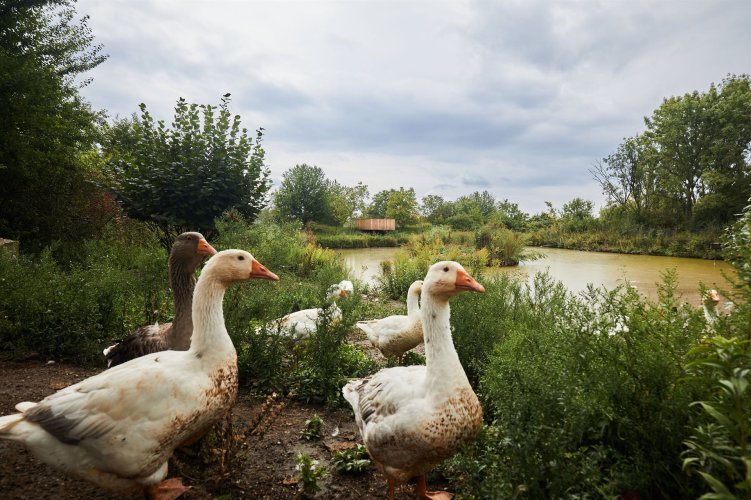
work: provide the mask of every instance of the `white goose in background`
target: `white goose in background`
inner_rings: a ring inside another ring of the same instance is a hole
[[[175,498],[187,489],[178,478],[163,481],[167,473],[168,460],[176,447],[202,433],[225,415],[235,402],[237,394],[237,355],[224,323],[222,302],[226,288],[234,282],[256,279],[278,280],[277,276],[265,268],[247,252],[240,250],[226,250],[215,255],[207,263],[198,281],[192,306],[193,336],[188,351],[166,351],[145,355],[112,368],[59,391],[38,402],[21,402],[15,407],[20,413],[0,417],[0,438],[22,442],[41,461],[107,489],[123,493],[141,491],[153,498]]]
[[[356,322],[356,326],[364,332],[370,341],[385,357],[396,356],[400,366],[404,354],[423,342],[423,331],[419,305],[419,299],[423,283],[421,279],[411,284],[407,294],[407,315],[395,315],[380,319]]]
[[[278,329],[281,334],[291,338],[296,341],[310,337],[317,330],[317,323],[319,319],[324,313],[323,309],[319,308],[311,308],[293,312],[281,318],[272,321],[271,326],[274,331]],[[341,311],[336,304],[336,299],[346,297],[355,290],[352,282],[348,280],[344,280],[339,283],[332,285],[329,289],[327,299],[335,301],[329,307],[328,315],[331,321],[335,322],[341,320]]]
[[[459,263],[444,260],[431,266],[422,285],[421,314],[425,340],[426,366],[388,367],[367,378],[351,380],[343,389],[343,395],[351,405],[364,443],[373,461],[388,478],[389,498],[393,499],[395,484],[405,482],[414,476],[418,476],[417,495],[422,498],[439,498],[448,494],[426,492],[425,475],[430,469],[453,454],[460,445],[474,438],[482,427],[482,409],[461,365],[451,335],[449,298],[463,291],[484,292],[484,287],[472,278]]]
[[[712,328],[717,320],[719,315],[719,304],[721,300],[719,293],[716,289],[710,289],[704,297],[702,304],[704,316],[708,326]]]
[[[150,353],[168,350],[185,350],[189,348],[193,327],[191,310],[195,284],[195,270],[204,258],[218,253],[201,234],[196,232],[184,232],[177,237],[172,247],[168,261],[169,269],[169,283],[173,293],[174,313],[174,320],[168,323],[148,325],[131,332],[127,337],[118,343],[107,348],[103,351],[109,367],[118,365],[127,361]]]

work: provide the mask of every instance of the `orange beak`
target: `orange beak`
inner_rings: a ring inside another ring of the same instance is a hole
[[[259,262],[257,260],[253,259],[250,276],[251,278],[260,279],[265,279],[274,281],[278,281],[279,277],[274,273],[269,270]]]
[[[197,244],[196,253],[199,255],[214,255],[218,252],[204,239],[200,239]]]
[[[457,270],[457,272],[455,284],[455,288],[461,291],[472,291],[480,293],[484,293],[486,289],[471,276],[465,271],[461,270]]]
[[[344,298],[347,297],[347,293],[344,289],[340,290],[339,295],[340,298]]]

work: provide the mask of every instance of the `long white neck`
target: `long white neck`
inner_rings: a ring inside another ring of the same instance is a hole
[[[193,327],[193,332],[189,351],[205,363],[213,361],[221,361],[227,358],[237,356],[234,347],[225,326],[223,314],[223,298],[227,285],[215,279],[205,273],[197,283],[192,305]]]
[[[421,314],[424,336],[427,373],[427,389],[430,394],[438,397],[451,396],[447,393],[455,391],[457,385],[465,385],[469,388],[469,383],[453,344],[450,327],[450,308],[447,298],[437,297],[423,291]]]
[[[411,317],[419,317],[420,312],[419,303],[419,293],[413,292],[415,293],[408,293],[407,300],[407,315]]]

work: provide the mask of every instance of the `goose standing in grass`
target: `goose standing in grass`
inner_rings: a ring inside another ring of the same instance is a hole
[[[322,308],[310,308],[296,311],[289,314],[272,322],[272,327],[279,330],[281,334],[291,338],[296,341],[310,337],[316,331],[319,318],[325,313]],[[352,282],[348,280],[344,280],[339,283],[331,286],[329,290],[327,299],[335,301],[328,306],[330,309],[328,312],[330,320],[335,322],[341,319],[341,311],[336,304],[336,299],[343,298],[354,291],[354,287]]]
[[[425,476],[433,467],[452,455],[460,445],[474,438],[482,427],[482,409],[461,365],[451,337],[449,298],[463,291],[484,292],[484,287],[472,278],[458,262],[444,261],[431,266],[422,285],[421,309],[426,355],[426,366],[388,367],[367,378],[352,380],[343,389],[343,394],[354,410],[355,418],[365,445],[372,459],[388,479],[389,498],[393,500],[395,484],[405,482],[412,477],[418,476],[417,495],[421,498],[445,498],[446,492],[426,492]]]
[[[713,331],[716,323],[720,314],[719,311],[719,304],[721,300],[719,293],[716,289],[711,289],[703,296],[702,305],[703,312],[707,325],[708,329]]]
[[[170,349],[183,351],[189,349],[193,326],[191,311],[195,284],[195,270],[204,258],[218,253],[199,232],[186,232],[179,235],[176,239],[169,256],[169,284],[173,294],[174,310],[174,321],[167,323],[144,326],[132,332],[125,339],[103,351],[109,368],[146,354]]]
[[[365,333],[370,341],[385,357],[396,356],[400,366],[404,354],[423,342],[423,331],[419,305],[419,299],[422,287],[424,281],[418,280],[410,285],[407,295],[407,315],[395,315],[375,320],[357,322],[356,326]]]
[[[163,481],[167,473],[168,460],[176,447],[202,433],[225,415],[235,402],[237,394],[237,355],[224,323],[222,303],[226,288],[235,282],[257,279],[279,280],[277,276],[265,268],[247,252],[240,250],[226,250],[215,255],[209,260],[198,281],[192,306],[194,329],[190,348],[186,351],[167,351],[149,354],[124,363],[59,391],[38,402],[20,402],[15,408],[21,413],[0,417],[0,438],[22,442],[38,459],[66,472],[110,490],[125,493],[141,490],[150,497],[162,499],[175,498],[187,489],[178,478]]]

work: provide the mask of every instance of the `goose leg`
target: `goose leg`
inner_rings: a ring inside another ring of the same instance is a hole
[[[144,490],[144,498],[151,500],[175,500],[190,488],[183,485],[181,479],[177,478],[171,478],[154,485],[146,487]]]
[[[398,357],[398,366],[402,366],[403,353],[402,355],[401,353]]]
[[[453,498],[453,494],[445,491],[427,491],[426,486],[426,475],[419,475],[415,493],[417,498],[421,500],[449,500]]]
[[[388,478],[388,496],[389,500],[394,500],[395,482],[395,480],[391,478]]]

